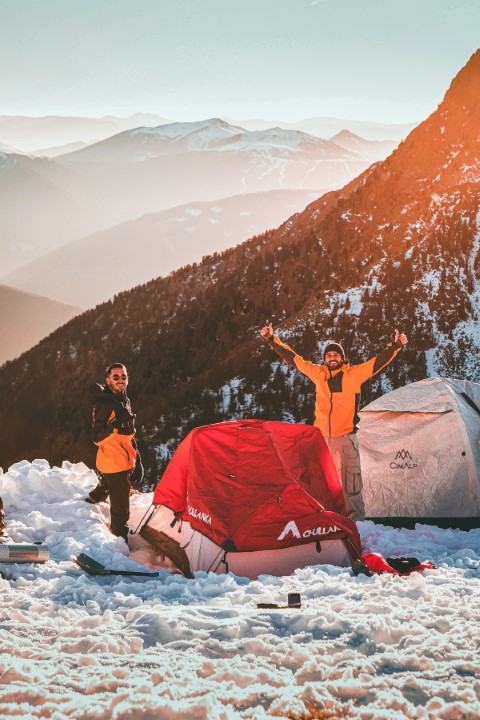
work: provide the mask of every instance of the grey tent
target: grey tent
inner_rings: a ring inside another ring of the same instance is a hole
[[[431,378],[404,386],[384,395],[368,405],[360,412],[359,441],[366,510],[367,517],[454,518],[480,518],[480,384],[462,380]]]

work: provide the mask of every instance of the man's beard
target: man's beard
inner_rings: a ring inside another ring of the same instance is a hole
[[[340,368],[343,364],[344,361],[342,360],[338,361],[329,361],[331,362],[327,363],[327,367],[330,369],[336,369]]]

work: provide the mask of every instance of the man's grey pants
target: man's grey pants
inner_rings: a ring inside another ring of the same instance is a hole
[[[329,449],[337,471],[338,476],[341,482],[346,504],[347,513],[350,518],[354,520],[365,520],[365,510],[362,489],[363,488],[361,474],[360,461],[357,438],[355,432],[341,436],[332,438],[325,437],[326,443]]]

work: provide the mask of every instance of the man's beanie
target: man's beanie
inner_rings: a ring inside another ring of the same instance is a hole
[[[324,349],[323,351],[323,355],[324,359],[326,355],[329,352],[337,352],[342,358],[342,360],[345,360],[345,353],[343,348],[340,344],[335,342],[330,342],[332,343],[327,344]]]

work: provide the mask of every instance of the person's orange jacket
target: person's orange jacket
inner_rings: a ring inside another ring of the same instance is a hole
[[[135,433],[134,416],[131,411],[130,403],[125,393],[119,394],[113,394],[108,387],[95,383],[90,388],[90,393],[94,401],[92,416],[92,439],[98,448],[96,460],[96,467],[100,472],[109,474],[132,470],[135,465],[137,453],[133,443]]]
[[[338,370],[331,371],[326,365],[319,365],[305,360],[284,343],[275,335],[271,344],[273,348],[278,347],[288,351],[293,354],[292,359],[296,367],[314,383],[316,387],[315,416],[314,425],[318,427],[325,437],[336,437],[353,432],[356,428],[357,416],[360,397],[361,385],[388,365],[402,349],[401,345],[390,344],[375,357],[363,363],[351,366],[346,361]]]
[[[134,434],[128,435],[121,434],[114,430],[113,433],[101,441],[95,443],[98,447],[96,462],[96,466],[99,471],[103,473],[115,473],[133,469],[135,462],[137,453],[132,444]]]

